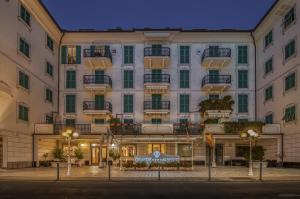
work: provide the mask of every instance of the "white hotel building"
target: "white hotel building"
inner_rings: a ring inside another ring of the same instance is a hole
[[[214,146],[213,161],[217,166],[241,159],[241,153],[249,143],[241,139],[238,131],[231,126],[238,123],[251,124],[260,134],[257,144],[265,148],[265,159],[270,162],[282,163],[286,166],[300,166],[300,124],[298,120],[300,95],[297,91],[300,59],[297,53],[299,49],[300,26],[297,20],[300,16],[300,2],[296,0],[278,0],[270,9],[256,27],[250,30],[222,30],[144,29],[123,30],[119,29],[101,31],[91,30],[67,31],[60,28],[45,7],[40,1],[8,0],[0,2],[0,22],[3,27],[11,27],[0,30],[0,168],[16,168],[38,166],[45,153],[49,153],[49,160],[53,159],[52,150],[57,147],[64,148],[66,144],[60,133],[68,128],[78,131],[80,135],[72,144],[74,148],[81,148],[84,153],[84,159],[88,165],[98,165],[107,159],[107,152],[113,142],[119,149],[122,161],[131,160],[133,156],[150,154],[157,150],[164,154],[180,156],[181,161],[188,161],[198,165],[206,163],[206,148],[203,138],[205,133],[214,133]],[[231,112],[210,107],[200,114],[199,103],[208,99],[220,99],[230,95],[234,102]],[[109,119],[113,116],[120,120],[117,126],[110,127]]]

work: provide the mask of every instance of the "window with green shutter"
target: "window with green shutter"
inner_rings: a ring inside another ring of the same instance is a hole
[[[273,60],[271,57],[269,60],[265,62],[265,75],[272,71],[273,71]]]
[[[53,124],[53,119],[52,115],[46,115],[45,119],[47,124]]]
[[[189,113],[189,107],[190,109],[189,104],[189,95],[183,94],[184,95],[180,95],[180,113]]]
[[[24,88],[29,89],[29,76],[24,73],[20,71],[19,72],[19,85],[23,87]]]
[[[239,94],[241,95],[238,95],[238,112],[241,113],[248,113],[248,95],[243,94]]]
[[[124,95],[124,113],[133,113],[133,95]]]
[[[81,46],[76,46],[76,64],[81,64]]]
[[[20,104],[18,107],[19,114],[18,115],[19,120],[27,121],[29,120],[28,117],[29,119],[28,115],[29,111],[28,107],[25,106]]]
[[[76,96],[74,95],[66,95],[66,113],[75,113],[76,111]]]
[[[273,86],[269,86],[269,87],[265,89],[265,101],[267,101],[273,98]]]
[[[238,88],[248,88],[248,71],[246,70],[239,70],[238,73]]]
[[[189,78],[189,70],[180,70],[180,88],[189,88],[189,81],[190,83]]]
[[[273,41],[273,31],[271,30],[265,37],[265,47],[269,46]]]
[[[19,51],[27,57],[29,58],[30,56],[30,45],[25,41],[26,40],[20,37],[19,40]]]
[[[285,47],[285,59],[287,59],[294,55],[295,53],[295,40],[292,40],[292,41],[288,43]]]
[[[295,84],[296,79],[296,75],[297,74],[293,73],[289,75],[285,78],[285,91],[286,91],[294,87],[295,87],[296,83]]]
[[[244,45],[240,45],[242,46],[238,46],[238,64],[248,64],[248,46]]]
[[[28,10],[21,4],[20,9],[20,18],[29,26],[30,26],[31,20],[31,16]]]
[[[273,113],[271,113],[265,116],[265,123],[268,124],[273,124]]]
[[[52,103],[53,101],[53,93],[50,89],[46,88],[46,99],[47,101]]]
[[[133,88],[133,70],[124,70],[124,88]]]
[[[105,119],[101,119],[98,118],[94,119],[94,123],[97,124],[104,124],[105,123]]]
[[[54,50],[54,46],[52,38],[48,35],[47,36],[47,46],[52,52]]]
[[[133,64],[134,62],[134,47],[132,46],[124,46],[124,64]]]
[[[283,20],[284,28],[286,28],[295,21],[295,7],[294,7],[290,9],[286,15],[285,15]]]
[[[284,117],[284,121],[287,122],[293,121],[296,120],[296,107],[294,104],[293,106],[287,107],[285,110]]]
[[[47,74],[53,77],[53,68],[52,64],[51,64],[48,62],[46,62],[46,70]]]
[[[76,71],[72,70],[68,70],[67,72],[66,70],[66,88],[72,89],[70,88],[76,88]]]
[[[190,46],[180,46],[180,64],[189,64],[190,62]]]
[[[152,120],[151,118],[151,123],[154,124],[161,124],[162,123],[162,119],[158,118],[153,118]]]

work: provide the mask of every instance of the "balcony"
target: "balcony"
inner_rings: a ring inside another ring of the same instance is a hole
[[[144,113],[147,114],[168,114],[170,111],[170,101],[144,101]]]
[[[148,123],[143,123],[141,129],[141,133],[144,134],[148,134],[152,135],[159,134],[173,134],[173,124],[171,123],[154,124]]]
[[[174,123],[173,127],[174,129],[174,134],[177,135],[200,135],[202,133],[203,129],[199,124],[193,123]]]
[[[104,69],[112,66],[112,55],[109,49],[84,49],[83,58],[84,56],[84,61],[86,65],[97,69]]]
[[[220,68],[226,66],[230,63],[231,59],[231,49],[229,48],[207,48],[209,49],[205,49],[202,55],[202,60],[201,58],[202,65],[203,67],[212,68]]]
[[[131,123],[129,124],[123,123],[119,124],[114,124],[116,125],[111,124],[110,128],[112,133],[115,135],[139,135],[141,131],[141,125],[139,124]]]
[[[112,106],[110,102],[98,103],[95,101],[84,101],[83,104],[83,113],[90,115],[104,115],[111,114],[112,112]]]
[[[222,92],[227,89],[231,86],[231,75],[206,75],[202,80],[202,90],[209,92]]]
[[[166,92],[169,88],[170,84],[170,75],[168,74],[145,74],[144,77],[144,87],[146,92],[153,93],[162,93]]]
[[[145,48],[144,49],[144,67],[147,69],[164,69],[168,67],[170,63],[170,48],[166,47],[157,48],[147,47]]]
[[[94,91],[106,92],[106,91],[111,89],[112,87],[112,81],[110,76],[104,75],[84,75],[83,78],[84,87],[89,90]]]

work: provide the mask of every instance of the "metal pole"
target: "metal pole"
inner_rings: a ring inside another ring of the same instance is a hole
[[[160,171],[160,167],[159,165],[158,172],[158,180],[159,182],[161,180],[161,176],[160,173],[161,175]]]
[[[211,150],[212,150],[210,146],[209,149],[208,148],[209,152],[208,163],[209,161],[208,170],[208,181],[211,181],[211,163],[212,165],[211,156]]]
[[[68,161],[67,165],[68,163],[67,168],[67,176],[70,176],[71,174],[71,162],[70,151],[71,145],[70,147],[71,139],[70,138],[66,138],[68,139]]]
[[[57,176],[56,180],[59,181],[60,179],[60,173],[59,162],[57,162]]]
[[[250,148],[249,155],[250,153],[249,162],[249,169],[248,176],[253,176],[252,161],[252,140],[251,135],[249,139],[250,141]]]
[[[260,169],[259,180],[262,181],[262,161],[260,161]]]
[[[108,167],[108,173],[109,181],[111,181],[111,164],[109,162]]]

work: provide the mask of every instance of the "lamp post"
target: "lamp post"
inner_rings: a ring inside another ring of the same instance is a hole
[[[67,176],[70,176],[71,174],[71,143],[72,139],[75,139],[79,137],[79,133],[77,132],[73,132],[73,131],[69,129],[67,130],[66,131],[62,133],[63,138],[64,137],[68,144],[68,151],[67,155],[68,159],[67,166]]]
[[[254,131],[251,129],[250,129],[246,132],[248,133],[242,132],[240,136],[242,137],[240,138],[249,138],[249,167],[248,176],[253,176],[252,158],[252,141],[253,141],[258,137],[258,133]]]

